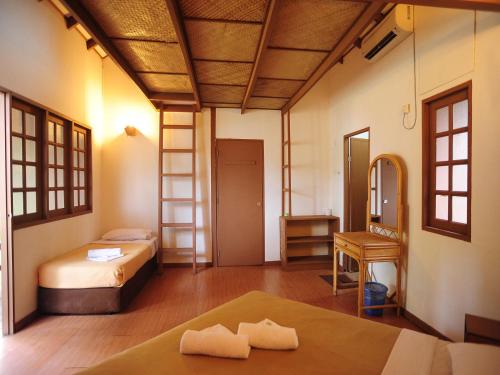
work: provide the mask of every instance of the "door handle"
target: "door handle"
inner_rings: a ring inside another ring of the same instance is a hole
[[[256,203],[257,207],[261,207],[262,206],[262,202],[260,201],[259,201]]]

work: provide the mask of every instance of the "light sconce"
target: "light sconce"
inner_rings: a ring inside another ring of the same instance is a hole
[[[129,125],[125,127],[125,132],[127,135],[128,136],[136,136],[136,131],[137,131],[135,127]]]

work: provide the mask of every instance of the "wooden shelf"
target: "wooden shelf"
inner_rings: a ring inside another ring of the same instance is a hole
[[[328,263],[328,264],[332,263],[333,259],[334,258],[330,255],[319,255],[315,256],[289,256],[288,259],[288,264],[293,265],[298,264],[296,265],[303,264],[309,264]]]
[[[290,244],[306,244],[311,243],[309,244],[318,243],[333,243],[335,239],[331,236],[326,235],[322,236],[321,235],[319,236],[288,236],[287,239],[287,243]]]

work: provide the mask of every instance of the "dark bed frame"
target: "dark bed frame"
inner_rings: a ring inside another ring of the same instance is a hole
[[[61,289],[38,287],[38,303],[39,311],[44,314],[106,314],[117,313],[126,308],[143,287],[154,272],[156,268],[156,258],[155,256],[140,268],[133,277],[126,282],[123,286],[119,287],[88,288],[78,289]]]

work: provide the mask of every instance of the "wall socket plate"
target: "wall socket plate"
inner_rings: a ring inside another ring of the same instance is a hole
[[[403,107],[403,113],[407,114],[410,113],[410,104],[404,104]]]

